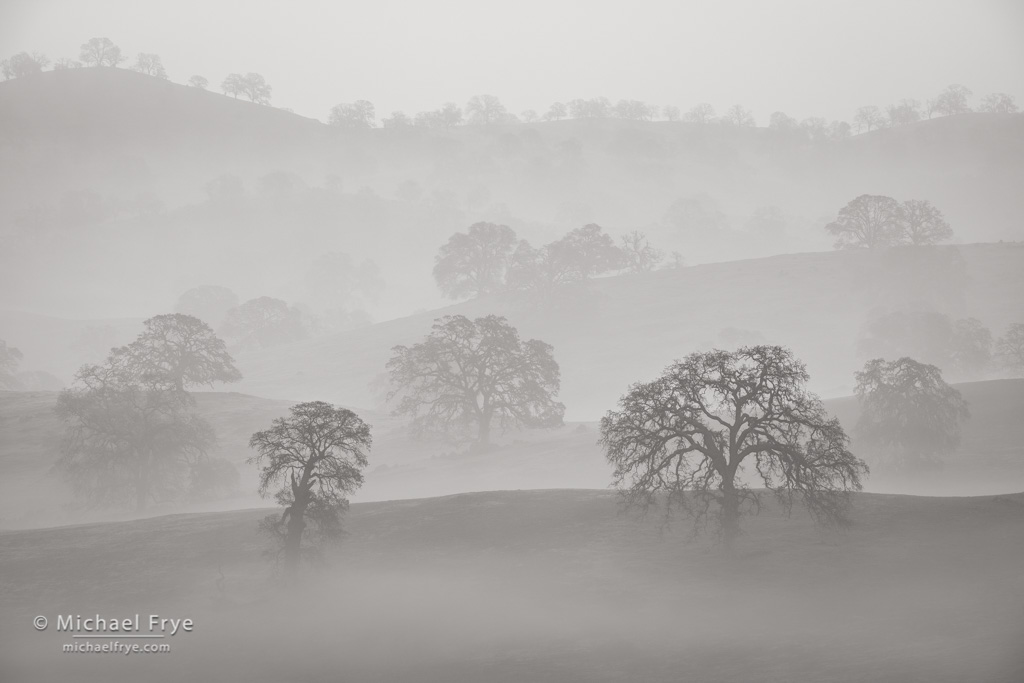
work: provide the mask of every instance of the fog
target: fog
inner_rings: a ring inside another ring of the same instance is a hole
[[[0,17],[0,680],[676,681],[1022,681],[1020,564],[1024,561],[1024,91],[1024,12],[1018,2],[550,3],[238,3],[6,2]],[[192,619],[196,630],[170,636],[57,628],[65,616],[125,618],[140,614]],[[84,654],[66,648],[114,642],[171,645],[170,653]]]

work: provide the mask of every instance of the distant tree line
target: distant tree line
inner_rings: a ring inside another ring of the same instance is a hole
[[[534,247],[526,240],[518,238],[514,230],[505,225],[481,222],[472,225],[465,233],[455,233],[438,251],[433,272],[436,281],[444,296],[451,298],[474,297],[504,291],[547,293],[560,286],[584,283],[594,277],[614,272],[640,273],[653,270],[664,262],[664,252],[652,246],[644,232],[634,231],[622,236],[619,245],[598,224],[589,224],[571,231],[559,239],[539,247]]]

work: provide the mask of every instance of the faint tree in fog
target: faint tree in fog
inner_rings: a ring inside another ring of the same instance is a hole
[[[62,57],[57,59],[54,63],[53,69],[56,71],[66,70],[76,68],[80,68],[83,66],[82,62],[65,57]]]
[[[316,257],[306,270],[305,277],[307,300],[321,311],[329,314],[337,319],[339,312],[365,308],[376,301],[385,286],[379,268],[372,260],[362,260],[358,265],[350,254],[332,251],[323,253]]]
[[[463,114],[462,109],[452,102],[448,102],[443,105],[439,112],[439,118],[443,123],[445,130],[449,130],[453,127],[463,124]]]
[[[13,78],[21,78],[40,73],[49,65],[50,61],[45,55],[38,53],[22,52],[0,62],[0,70],[5,80],[9,80]]]
[[[8,346],[5,340],[0,339],[0,389],[7,390],[15,390],[20,388],[20,383],[16,378],[15,374],[20,363],[23,358],[23,354],[19,349]]]
[[[616,118],[629,120],[646,121],[652,120],[657,111],[657,108],[636,100],[620,100],[612,110]]]
[[[516,245],[516,234],[509,226],[480,222],[471,226],[466,233],[455,233],[440,249],[436,257],[433,272],[434,278],[442,292],[448,298],[474,297],[498,291],[502,288],[512,252]]]
[[[993,93],[984,98],[980,107],[980,111],[988,113],[1017,113],[1019,110],[1015,102],[1015,98],[1011,95],[1004,93]]]
[[[269,104],[272,90],[271,86],[266,83],[264,78],[260,74],[249,72],[242,79],[242,92],[251,102],[264,105]]]
[[[780,111],[776,111],[771,114],[769,118],[768,128],[771,130],[786,133],[796,133],[800,132],[800,124],[796,119]]]
[[[891,197],[865,194],[857,197],[840,210],[837,219],[825,226],[825,230],[836,237],[835,248],[867,248],[871,249],[892,246],[899,243],[902,238],[902,217],[903,213],[900,203]]]
[[[564,103],[558,102],[554,102],[549,108],[543,117],[545,121],[554,121],[563,119],[568,115],[568,111]]]
[[[833,121],[829,126],[829,137],[833,140],[844,140],[850,137],[851,133],[851,126],[848,122],[842,121]]]
[[[667,105],[662,108],[662,115],[667,121],[676,122],[681,119],[681,114],[680,110],[677,106]]]
[[[804,365],[783,347],[758,345],[730,351],[697,352],[669,366],[658,380],[636,384],[601,421],[601,443],[614,470],[614,482],[629,504],[646,509],[664,495],[668,507],[678,506],[694,516],[698,524],[717,522],[728,550],[740,532],[740,515],[760,510],[762,493],[747,486],[738,474],[744,461],[751,463],[758,483],[772,491],[787,508],[798,499],[821,524],[845,524],[850,491],[858,491],[868,467],[847,449],[848,439],[838,421],[827,414],[819,398],[805,389],[809,376]]]
[[[217,382],[234,383],[242,378],[223,342],[205,321],[183,312],[156,316],[145,321],[143,331],[133,343],[111,351],[110,360],[125,371],[134,373],[141,382],[167,384],[179,391],[196,386],[211,386]]]
[[[870,131],[874,129],[883,127],[886,120],[880,109],[874,105],[860,107],[856,112],[853,121],[858,132],[865,131]]]
[[[966,403],[958,391],[945,382],[938,367],[904,357],[894,361],[875,359],[867,362],[862,371],[856,373],[856,393],[861,411],[854,433],[866,444],[890,449],[898,468],[915,467],[938,461],[941,457],[954,451],[960,442],[960,423],[969,417]]]
[[[484,94],[472,97],[466,105],[465,110],[469,124],[476,125],[484,125],[504,123],[509,119],[509,112],[496,96]]]
[[[206,90],[209,84],[208,79],[200,75],[194,75],[189,79],[188,84],[189,86],[197,88],[201,90]]]
[[[912,356],[955,375],[960,379],[975,379],[982,375],[991,360],[993,342],[991,333],[979,320],[972,318],[953,320],[947,315],[932,310],[897,310],[872,318],[866,326],[864,336],[857,345],[861,357],[893,357]]]
[[[663,218],[664,222],[686,236],[697,238],[703,235],[712,234],[719,232],[728,228],[728,220],[713,197],[704,193],[678,199],[669,206]]]
[[[226,174],[218,177],[205,184],[204,189],[211,204],[223,207],[232,207],[238,205],[245,199],[246,193],[242,180],[238,176]]]
[[[531,109],[527,109],[520,114],[520,118],[523,122],[528,123],[533,123],[539,120],[539,116],[536,111]]]
[[[242,74],[232,73],[227,76],[223,81],[221,87],[223,93],[231,96],[237,99],[239,95],[244,94],[244,78]]]
[[[393,111],[390,117],[385,117],[381,120],[383,128],[393,129],[396,128],[404,128],[413,125],[413,120],[408,117],[403,111]]]
[[[611,103],[606,97],[598,97],[587,100],[581,99],[571,100],[568,104],[568,109],[570,117],[574,119],[585,120],[590,120],[608,118],[611,112]]]
[[[683,116],[683,121],[690,123],[705,124],[711,123],[715,121],[715,111],[712,105],[707,103],[701,103],[688,110]]]
[[[510,428],[554,427],[562,424],[564,405],[554,400],[560,385],[559,368],[550,345],[538,340],[522,341],[516,329],[502,317],[492,315],[472,320],[457,314],[436,319],[432,331],[425,340],[410,347],[395,346],[387,366],[391,388],[388,400],[399,400],[394,414],[412,417],[412,432],[418,436],[437,435],[459,442],[472,441],[481,449],[489,445],[492,426],[495,422],[503,430]]]
[[[593,277],[626,267],[626,256],[615,244],[612,238],[598,224],[589,224],[569,232],[561,238],[536,250],[524,240],[517,245],[510,261],[508,276],[508,285],[511,289],[546,294],[559,286],[583,283]]]
[[[892,127],[910,124],[921,120],[920,104],[917,100],[905,99],[898,104],[887,107],[886,113],[888,120],[888,125]]]
[[[817,144],[829,140],[829,131],[826,119],[819,117],[808,117],[800,122],[800,130],[803,135],[809,142]]]
[[[124,61],[120,48],[113,43],[108,37],[96,37],[81,46],[80,60],[88,66],[102,66],[115,67]]]
[[[328,121],[329,125],[351,129],[369,129],[375,126],[375,108],[371,102],[364,100],[359,100],[353,103],[338,104],[331,109]]]
[[[968,113],[972,111],[968,103],[968,99],[971,95],[972,91],[964,86],[955,84],[949,86],[941,93],[937,96],[932,104],[932,109],[936,113],[947,116]]]
[[[222,83],[221,87],[223,92],[237,99],[241,95],[258,104],[269,104],[272,89],[260,74],[250,72],[244,76],[238,73],[229,74]]]
[[[368,465],[367,455],[372,445],[371,428],[352,411],[319,401],[296,404],[289,409],[289,416],[274,419],[272,428],[254,433],[248,446],[258,453],[247,462],[261,466],[259,494],[265,497],[273,486],[282,485],[274,494],[275,500],[285,509],[282,515],[271,515],[263,520],[260,527],[271,533],[280,546],[278,552],[283,554],[287,573],[294,577],[301,557],[317,558],[322,543],[338,540],[342,535],[341,516],[349,507],[348,497],[363,484],[362,470]],[[306,533],[310,524],[314,533]],[[303,544],[304,537],[312,542]]]
[[[168,77],[159,55],[150,53],[138,53],[135,64],[131,67],[135,71],[162,79],[168,79]]]
[[[94,505],[134,505],[136,512],[142,512],[150,502],[174,498],[184,489],[193,468],[207,457],[206,450],[214,441],[213,429],[193,411],[193,397],[168,382],[165,376],[137,372],[123,355],[112,354],[105,365],[86,365],[76,374],[76,387],[62,391],[57,400],[56,412],[67,425],[55,469],[70,482],[76,494]]]
[[[228,311],[218,332],[233,342],[233,346],[239,348],[266,348],[308,337],[300,311],[282,300],[265,296],[249,300]]]
[[[756,122],[751,111],[738,104],[734,105],[722,116],[721,121],[723,123],[740,127],[756,127]]]
[[[664,252],[653,247],[644,233],[635,230],[621,237],[621,251],[624,256],[627,270],[634,273],[647,272],[655,269],[664,260]]]
[[[908,200],[903,202],[900,208],[901,240],[912,245],[931,245],[950,239],[953,235],[953,231],[945,219],[941,211],[925,200]]]
[[[995,353],[1000,362],[1015,375],[1024,374],[1024,323],[1015,323],[1009,326],[1005,335],[998,340]]]

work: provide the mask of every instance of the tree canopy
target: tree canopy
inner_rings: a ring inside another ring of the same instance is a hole
[[[389,400],[398,400],[395,414],[411,416],[413,433],[417,435],[438,435],[456,441],[474,440],[480,448],[489,445],[492,424],[496,423],[503,430],[514,427],[545,427],[561,425],[565,406],[555,400],[560,384],[559,368],[550,345],[538,340],[521,341],[516,329],[502,317],[491,315],[473,320],[457,315],[438,318],[426,340],[410,347],[396,346],[387,365],[391,386]]]
[[[934,463],[957,447],[960,439],[960,424],[969,417],[967,404],[957,390],[945,383],[938,367],[904,357],[894,361],[871,359],[856,376],[856,394],[862,411],[855,429],[857,435],[865,444],[890,448],[898,467],[915,467],[928,463]]]
[[[505,276],[516,241],[515,232],[507,226],[484,222],[471,225],[466,233],[456,233],[441,247],[435,259],[433,275],[443,294],[450,298],[460,298],[466,296],[478,296],[498,291],[503,287]]]
[[[693,515],[698,524],[714,522],[729,547],[739,532],[739,515],[759,509],[761,494],[742,476],[746,467],[751,478],[773,492],[787,507],[797,498],[820,523],[845,524],[850,492],[859,490],[868,467],[848,450],[848,439],[838,421],[827,414],[817,396],[807,391],[808,372],[790,351],[778,346],[756,345],[732,351],[717,350],[692,354],[670,365],[660,377],[650,382],[634,384],[620,401],[618,410],[609,411],[601,421],[601,443],[614,470],[614,482],[629,504],[646,508],[665,495],[667,507],[679,506]]]
[[[362,470],[368,465],[367,455],[372,445],[370,427],[352,411],[315,400],[291,406],[288,417],[275,418],[270,428],[253,434],[248,445],[258,453],[248,461],[261,467],[259,493],[265,497],[277,484],[282,485],[273,496],[285,509],[282,515],[268,517],[263,527],[277,537],[289,568],[293,571],[302,556],[316,555],[320,542],[338,539],[341,533],[341,516],[348,506],[348,497],[363,484]],[[314,542],[302,547],[307,524],[313,524]]]

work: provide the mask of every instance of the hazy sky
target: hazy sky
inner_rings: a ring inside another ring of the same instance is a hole
[[[0,52],[5,56],[27,49],[77,59],[80,44],[92,36],[108,36],[133,58],[140,51],[160,53],[172,80],[182,82],[199,73],[218,85],[227,73],[257,71],[273,85],[273,104],[321,119],[338,102],[368,99],[376,104],[378,118],[396,109],[412,113],[482,93],[497,94],[514,113],[531,107],[542,112],[553,101],[600,95],[687,107],[706,100],[722,110],[738,101],[752,108],[762,126],[771,112],[779,109],[799,118],[812,115],[848,119],[859,104],[884,105],[905,97],[926,99],[950,83],[963,83],[974,90],[976,98],[993,91],[1011,92],[1024,105],[1024,2],[1020,0],[787,1],[617,2],[548,0],[494,3],[477,0],[251,2],[103,0],[0,0]]]

